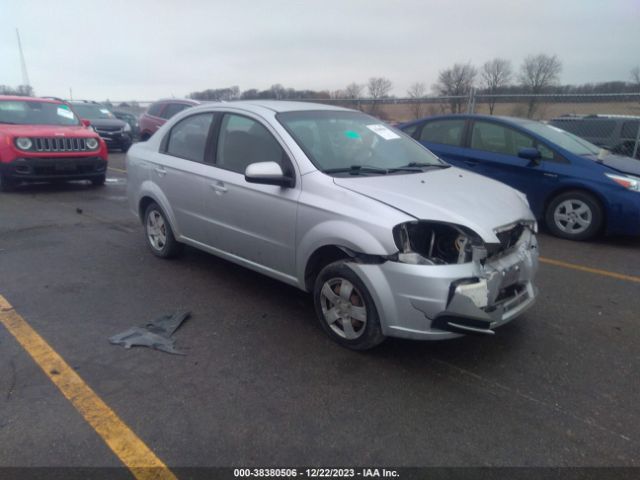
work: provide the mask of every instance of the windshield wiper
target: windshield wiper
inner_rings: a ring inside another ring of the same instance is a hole
[[[425,167],[440,168],[444,169],[445,168],[449,168],[451,165],[443,163],[439,163],[435,164],[431,163],[411,162],[410,163],[404,166],[405,167],[419,167],[423,168]]]
[[[351,175],[356,175],[372,173],[375,174],[388,174],[390,170],[376,167],[365,166],[359,165],[352,165],[348,167],[333,168],[322,170],[323,173],[331,174],[336,173],[348,173]]]
[[[1,124],[8,124],[15,125],[18,124],[14,122],[0,121]]]

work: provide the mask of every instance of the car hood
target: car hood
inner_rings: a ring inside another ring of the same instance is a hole
[[[116,119],[90,119],[91,125],[97,128],[104,127],[119,127],[121,128],[125,126],[126,122],[122,120]]]
[[[9,135],[17,137],[53,137],[57,136],[80,137],[96,137],[95,132],[81,125],[73,126],[49,125],[22,125],[0,124],[1,127],[0,132]]]
[[[395,208],[417,219],[439,221],[468,226],[490,244],[500,242],[495,234],[494,229],[522,220],[535,220],[523,194],[504,184],[454,167],[440,170],[432,170],[417,174],[396,174],[376,176],[334,177],[334,184],[361,194]]]
[[[610,154],[600,158],[594,155],[587,156],[588,158],[604,165],[619,172],[636,176],[640,176],[640,161],[629,157],[611,154]]]

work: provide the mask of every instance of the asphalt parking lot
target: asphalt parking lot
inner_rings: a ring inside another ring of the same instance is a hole
[[[139,222],[128,212],[123,154],[111,154],[109,178],[103,189],[81,183],[27,186],[0,196],[0,294],[168,468],[191,466],[374,466],[640,466],[640,332],[640,239],[615,238],[577,244],[540,234],[542,262],[537,282],[542,292],[535,307],[492,337],[468,337],[439,344],[392,340],[365,354],[348,351],[331,342],[316,325],[311,298],[291,287],[190,248],[178,259],[164,262],[148,253]],[[8,330],[0,325],[0,466],[121,466],[121,460],[55,385]],[[110,336],[180,307],[190,309],[193,315],[176,334],[177,345],[187,356],[175,356],[144,348],[125,349],[108,343]]]

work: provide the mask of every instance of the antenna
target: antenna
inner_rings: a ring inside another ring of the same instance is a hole
[[[20,38],[19,31],[16,27],[16,32],[21,62],[22,73],[22,77],[23,85],[28,86],[30,86],[30,82],[28,76],[26,65],[26,63],[23,52],[21,44],[21,40]]]

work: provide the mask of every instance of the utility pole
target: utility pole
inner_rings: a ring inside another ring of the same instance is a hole
[[[23,85],[30,87],[30,83],[27,71],[26,63],[21,44],[21,40],[20,38],[19,31],[16,27],[16,32],[21,62],[22,73],[22,77]]]

